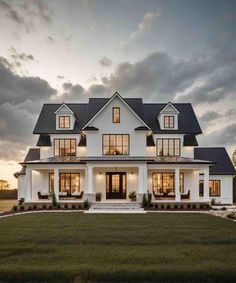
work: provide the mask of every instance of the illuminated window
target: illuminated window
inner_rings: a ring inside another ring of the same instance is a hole
[[[76,139],[54,139],[54,156],[75,156],[76,154]]]
[[[59,116],[59,128],[70,128],[70,116]]]
[[[80,192],[80,174],[78,173],[60,173],[60,181],[59,192],[63,192],[74,193]]]
[[[209,195],[212,197],[216,197],[220,196],[220,180],[210,180],[209,183]],[[204,182],[205,181],[201,180],[199,182],[199,196],[201,196],[201,198],[204,194]]]
[[[157,156],[180,156],[180,139],[157,139],[157,144],[156,142],[157,148]]]
[[[153,191],[156,193],[166,193],[175,192],[175,173],[153,173],[152,184]],[[179,184],[180,188],[180,192],[184,192],[184,174],[182,173],[180,173],[180,182]]]
[[[118,107],[113,107],[112,110],[112,119],[113,123],[120,123],[120,108]]]
[[[110,134],[106,134],[104,135],[103,136],[103,155],[129,155],[129,135],[127,134],[120,134],[114,135]]]
[[[174,128],[174,116],[164,116],[164,128]]]
[[[54,173],[49,173],[49,193],[50,193],[54,192]]]

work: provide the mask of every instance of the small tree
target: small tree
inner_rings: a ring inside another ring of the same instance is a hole
[[[232,157],[232,161],[235,167],[236,167],[236,150],[234,150]]]
[[[142,206],[143,208],[147,207],[147,199],[146,194],[143,194]]]
[[[1,179],[0,182],[0,190],[9,190],[10,189],[10,185],[8,181],[4,180]]]
[[[57,206],[57,202],[55,193],[53,191],[52,196],[52,205],[55,209]]]

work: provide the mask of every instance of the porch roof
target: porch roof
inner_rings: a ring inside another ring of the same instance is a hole
[[[86,163],[91,161],[102,162],[116,161],[117,162],[129,161],[138,162],[147,162],[147,164],[210,164],[214,165],[216,163],[215,162],[203,160],[187,158],[185,157],[181,157],[159,156],[154,156],[150,157],[144,156],[119,156],[115,155],[117,156],[103,156],[99,157],[93,156],[87,157],[65,156],[52,157],[43,159],[29,161],[25,161],[20,164],[86,164]]]

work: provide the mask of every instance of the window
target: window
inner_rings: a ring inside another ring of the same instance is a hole
[[[156,193],[164,193],[175,192],[175,173],[153,173],[152,184],[153,191]],[[184,174],[182,173],[180,173],[180,192],[184,192]]]
[[[210,180],[209,183],[209,194],[211,197],[215,197],[220,196],[220,180]],[[203,197],[204,193],[204,182],[205,181],[201,180],[199,182],[199,196]]]
[[[120,108],[118,107],[113,107],[112,110],[112,122],[115,123],[120,123]]]
[[[220,196],[220,180],[210,180],[209,183],[209,193],[211,197],[215,197]]]
[[[59,116],[59,128],[70,128],[70,116]]]
[[[115,135],[111,134],[104,134],[103,137],[103,155],[129,155],[129,135],[127,134],[119,134]]]
[[[54,192],[54,173],[49,173],[49,193],[50,193]]]
[[[174,116],[164,116],[164,128],[174,128]]]
[[[80,192],[80,174],[78,173],[60,173],[60,181],[59,192],[63,192],[74,193]]]
[[[54,139],[54,156],[75,156],[76,154],[76,139]]]
[[[180,156],[180,139],[157,139],[157,144],[156,142],[157,148],[157,156]]]

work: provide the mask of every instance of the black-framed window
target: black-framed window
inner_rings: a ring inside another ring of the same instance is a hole
[[[54,156],[76,156],[76,139],[54,139]]]
[[[220,196],[220,180],[210,180],[209,183],[209,195],[212,197],[216,197]]]
[[[154,172],[152,176],[152,188],[155,193],[164,193],[175,192],[175,173],[161,172]],[[184,173],[180,173],[180,181],[179,179],[180,192],[184,193]]]
[[[70,128],[70,116],[59,116],[59,128]]]
[[[180,139],[163,139],[158,138],[156,144],[157,156],[180,156]]]
[[[49,173],[49,193],[50,193],[54,192],[54,173]]]
[[[164,128],[174,128],[174,116],[164,116]]]
[[[120,107],[113,107],[112,110],[112,122],[115,123],[120,123]]]
[[[220,189],[221,183],[220,185],[220,180],[209,180],[209,196],[212,197],[219,197],[220,195]],[[199,180],[199,196],[201,196],[201,198],[204,194],[204,180]]]
[[[80,173],[60,173],[59,178],[59,192],[75,193],[80,192]]]
[[[129,135],[127,134],[104,134],[103,137],[103,155],[129,155]]]

